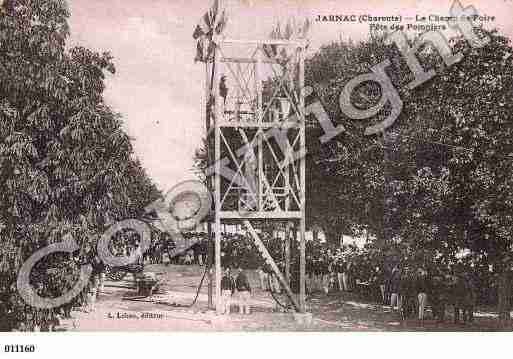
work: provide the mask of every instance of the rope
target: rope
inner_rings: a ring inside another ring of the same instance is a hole
[[[289,309],[290,307],[290,305],[285,305],[281,303],[279,299],[274,295],[278,293],[273,292],[271,284],[271,276],[267,276],[268,284],[271,296],[276,303],[281,307],[284,309]]]
[[[199,296],[200,291],[202,287],[204,280],[205,277],[209,269],[207,265],[205,266],[205,270],[199,285],[196,292],[196,295],[192,303],[188,306],[189,308],[194,306],[196,303]]]

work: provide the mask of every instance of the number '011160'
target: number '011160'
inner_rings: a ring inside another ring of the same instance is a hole
[[[7,353],[30,353],[35,352],[35,345],[5,345],[4,348],[4,352]]]

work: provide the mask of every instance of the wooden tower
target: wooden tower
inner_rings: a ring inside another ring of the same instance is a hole
[[[226,221],[239,222],[245,226],[268,265],[272,268],[297,311],[305,312],[305,146],[305,103],[303,91],[304,85],[304,60],[306,43],[302,41],[274,40],[247,41],[216,38],[214,60],[207,63],[206,118],[209,135],[209,150],[212,166],[211,171],[215,205],[215,292],[216,308],[220,309],[222,268],[221,257],[221,236],[222,224]],[[257,221],[295,222],[299,229],[300,241],[300,292],[298,297],[291,292],[288,280],[280,271],[261,240],[259,231],[253,226]]]

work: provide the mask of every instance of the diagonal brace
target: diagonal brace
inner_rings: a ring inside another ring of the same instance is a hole
[[[258,234],[254,229],[249,220],[245,220],[244,223],[247,229],[253,238],[254,241],[257,248],[262,255],[264,259],[270,266],[278,278],[281,284],[294,307],[297,312],[300,312],[300,308],[293,293],[292,292],[289,285],[286,281],[264,244],[261,240]]]

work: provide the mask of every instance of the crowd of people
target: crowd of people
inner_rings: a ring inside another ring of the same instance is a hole
[[[462,310],[464,320],[472,320],[473,307],[475,303],[490,304],[496,300],[493,273],[475,261],[462,259],[447,263],[434,263],[428,264],[415,258],[402,255],[394,255],[388,258],[386,252],[368,245],[362,248],[352,244],[339,246],[312,240],[307,242],[306,255],[306,286],[307,294],[321,293],[326,295],[335,292],[351,292],[365,300],[389,306],[405,319],[415,316],[422,321],[425,317],[428,303],[433,317],[443,320],[446,306],[454,306],[456,320]],[[235,293],[240,300],[248,295],[239,292],[252,292],[239,290],[236,279],[231,278],[230,268],[241,272],[239,268],[257,271],[261,289],[281,294],[282,289],[278,279],[256,248],[250,236],[242,233],[222,233],[221,250],[222,264],[224,269],[225,312]],[[184,239],[194,244],[184,252],[177,255],[173,252],[177,246],[167,233],[160,233],[153,235],[151,248],[142,255],[141,264],[158,264],[206,265],[209,242],[207,233],[194,232],[183,234]],[[276,237],[274,233],[263,231],[260,237],[281,271],[285,273],[285,241]],[[291,290],[296,293],[299,291],[299,250],[297,241],[291,241],[291,257],[290,268]],[[115,242],[119,253],[130,255],[137,250],[137,240],[126,235],[121,241]],[[103,279],[100,267],[91,286],[92,290],[102,286]],[[228,291],[232,292],[228,299]]]
[[[388,256],[386,252],[367,245],[362,248],[352,245],[337,246],[317,241],[308,241],[306,251],[306,289],[308,295],[317,294],[326,295],[336,292],[350,292],[364,300],[389,306],[404,319],[415,318],[423,321],[426,317],[426,309],[429,305],[432,318],[443,320],[448,307],[454,307],[454,319],[458,320],[461,314],[464,321],[471,321],[475,304],[491,305],[497,302],[496,276],[486,263],[464,258],[449,263],[420,261],[416,258],[398,255]],[[223,312],[230,313],[231,304],[238,304],[241,313],[250,313],[250,299],[252,290],[248,277],[248,270],[257,272],[260,289],[279,294],[283,292],[279,280],[257,250],[250,236],[238,233],[223,233],[221,243],[223,274],[222,286]],[[152,234],[152,244],[146,253],[141,253],[139,238],[132,233],[123,233],[111,243],[111,253],[135,258],[134,266],[142,267],[148,264],[206,265],[209,241],[207,233],[185,233],[184,238],[195,244],[179,255],[174,255],[175,244],[170,236],[165,233]],[[18,330],[53,330],[58,324],[59,318],[69,317],[72,309],[94,311],[96,299],[103,290],[106,268],[93,247],[87,246],[81,251],[73,254],[75,266],[68,271],[71,276],[84,264],[92,265],[93,272],[90,281],[79,296],[73,301],[53,310],[42,310],[36,315],[24,321],[33,325],[29,328],[18,328]],[[274,237],[272,233],[261,232],[261,238],[280,270],[285,274],[285,241]],[[299,293],[299,250],[297,241],[291,241],[290,286],[293,293]]]
[[[144,261],[151,264],[178,264],[189,265],[196,264],[202,266],[205,264],[208,250],[208,239],[205,233],[183,233],[183,239],[195,243],[185,251],[177,255],[175,254],[176,244],[172,237],[167,232],[158,232],[153,234],[151,246],[144,254]]]
[[[424,321],[429,306],[430,318],[444,321],[447,309],[451,308],[454,312],[453,316],[454,320],[472,321],[475,305],[495,305],[497,301],[497,286],[500,270],[488,265],[484,260],[470,256],[438,258],[431,261],[403,251],[398,247],[392,256],[385,250],[368,245],[361,247],[352,244],[340,246],[331,245],[317,241],[308,241],[306,252],[306,286],[307,294],[321,293],[326,295],[335,292],[350,292],[361,299],[389,306],[404,319],[414,318]],[[262,289],[280,293],[282,289],[277,278],[253,246],[251,239],[242,235],[231,235],[223,241],[223,262],[236,267],[240,266],[257,271]],[[271,235],[263,233],[262,239],[283,274],[285,269],[284,248],[284,241],[273,239]],[[292,255],[290,267],[291,275],[291,290],[297,294],[299,287],[299,276],[298,249],[297,244],[291,249]]]

